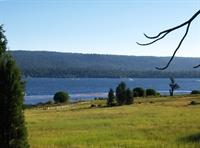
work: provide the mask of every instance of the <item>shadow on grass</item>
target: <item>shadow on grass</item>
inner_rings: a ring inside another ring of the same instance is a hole
[[[182,138],[180,140],[185,142],[194,143],[200,143],[200,133],[195,133],[197,134],[193,134]]]

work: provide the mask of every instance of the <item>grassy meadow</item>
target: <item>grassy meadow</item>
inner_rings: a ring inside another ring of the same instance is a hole
[[[136,99],[135,104],[115,107],[102,107],[105,105],[105,101],[94,101],[82,102],[61,107],[39,108],[26,109],[25,112],[26,119],[29,135],[29,142],[32,148],[109,148],[177,148],[200,148],[200,103],[200,96],[188,96],[165,97]],[[101,104],[101,107],[90,108],[91,104]],[[198,103],[195,105],[190,105],[191,100]]]

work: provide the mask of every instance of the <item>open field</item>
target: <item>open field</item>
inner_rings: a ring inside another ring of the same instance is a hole
[[[127,106],[113,107],[112,108],[104,107],[90,108],[91,103],[105,104],[105,101],[87,102],[73,104],[63,107],[57,107],[41,109],[27,109],[25,112],[29,135],[29,141],[32,148],[78,148],[122,148],[164,148],[162,147],[173,148],[177,147],[184,148],[200,148],[200,104],[190,105],[190,101],[200,102],[200,96],[177,96],[172,98],[168,97],[137,99],[135,104]]]

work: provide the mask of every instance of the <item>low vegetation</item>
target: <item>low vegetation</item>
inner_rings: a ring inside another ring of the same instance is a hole
[[[114,107],[107,107],[106,100],[97,100],[84,102],[80,102],[66,105],[53,106],[48,108],[37,108],[27,109],[25,112],[27,125],[28,125],[30,148],[64,148],[68,147],[77,148],[94,148],[98,147],[109,148],[121,147],[128,148],[137,147],[148,148],[153,147],[164,148],[162,147],[171,148],[181,147],[186,148],[196,148],[200,147],[200,103],[200,95],[187,95],[185,96],[162,97],[135,98],[134,104]],[[92,103],[97,107],[90,107]],[[191,105],[193,100],[195,105]]]

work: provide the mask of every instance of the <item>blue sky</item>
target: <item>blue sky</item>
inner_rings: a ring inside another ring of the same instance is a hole
[[[200,0],[0,0],[0,24],[4,24],[4,26],[9,43],[8,45],[10,50],[43,50],[65,52],[92,53],[108,54],[137,55],[166,56],[171,55],[178,44],[185,31],[185,28],[180,29],[168,35],[165,39],[150,46],[142,47],[137,45],[136,42],[144,42],[149,41],[143,36],[143,32],[149,35],[154,35],[163,30],[177,25],[189,19],[196,11],[200,9]],[[191,25],[189,33],[183,44],[177,54],[177,56],[183,56],[200,57],[200,17],[199,15]]]

